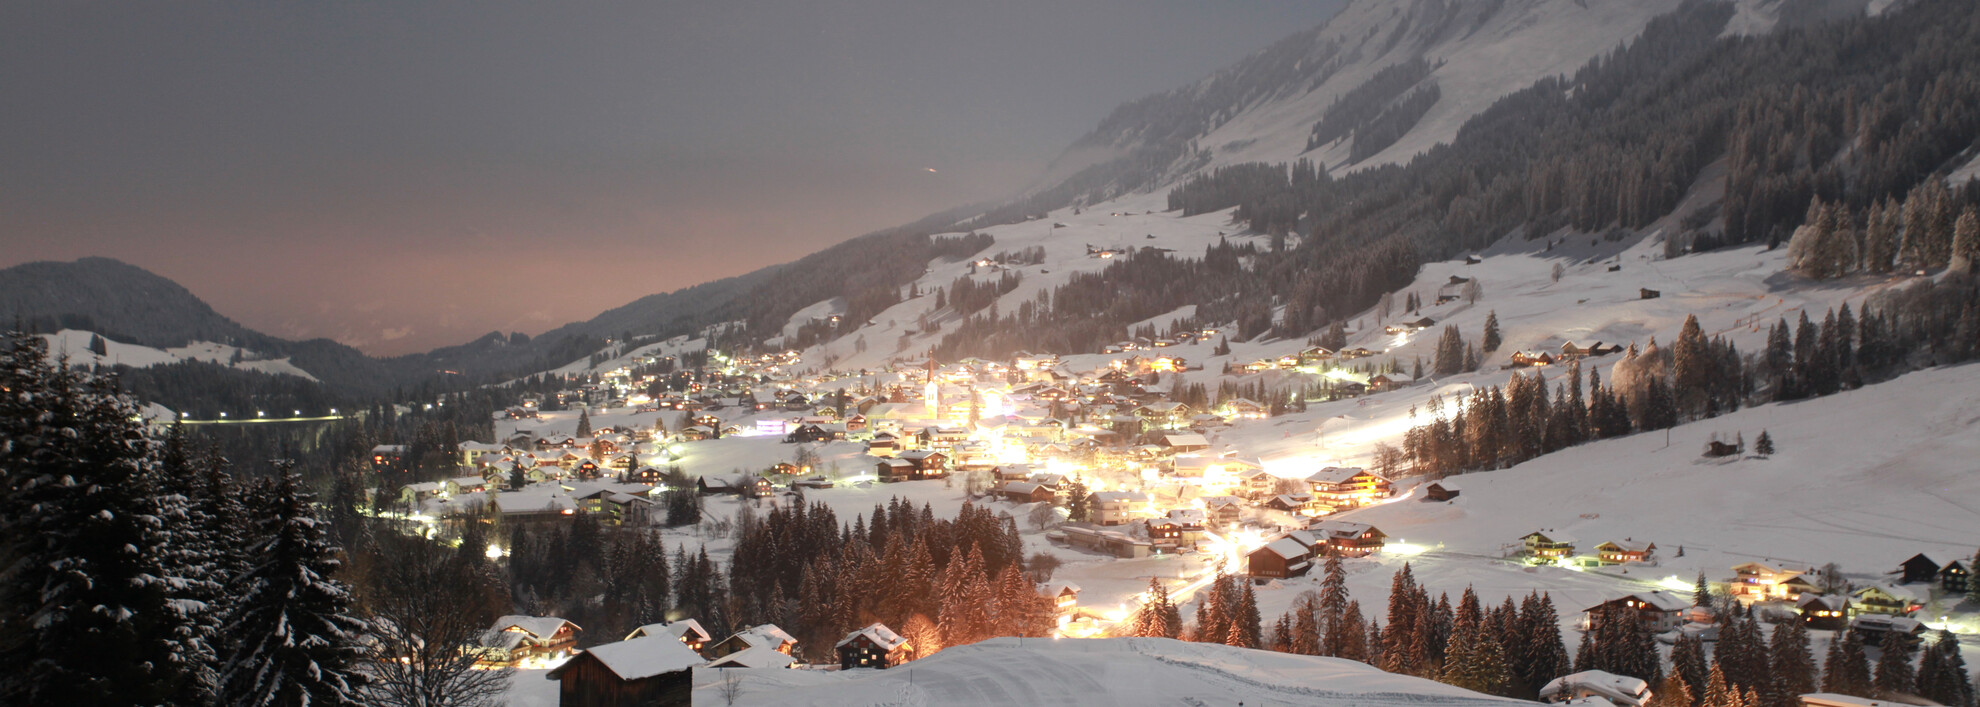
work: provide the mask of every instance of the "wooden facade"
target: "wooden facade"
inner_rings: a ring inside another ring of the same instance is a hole
[[[689,707],[692,703],[692,669],[682,669],[636,679],[622,678],[588,652],[579,654],[550,673],[548,677],[559,682],[559,707]]]

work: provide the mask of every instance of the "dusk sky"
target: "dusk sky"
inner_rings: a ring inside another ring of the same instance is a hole
[[[824,246],[953,206],[1005,195],[1038,176],[1049,161],[1120,102],[1195,80],[1292,32],[1323,22],[1337,4],[1307,1],[1022,0],[1007,2],[847,2],[425,3],[182,3],[4,2],[0,12],[0,265],[102,254],[171,277],[241,324],[289,338],[331,337],[381,355],[464,342],[492,330],[536,333],[645,296],[794,259]]]

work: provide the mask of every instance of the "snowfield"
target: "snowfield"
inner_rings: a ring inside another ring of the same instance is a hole
[[[189,360],[203,361],[242,370],[251,370],[276,375],[291,375],[317,382],[313,375],[291,363],[289,358],[251,360],[259,354],[236,347],[212,342],[193,342],[184,347],[160,349],[139,345],[122,343],[105,339],[105,354],[99,356],[88,349],[94,332],[65,329],[57,333],[40,335],[48,340],[50,353],[55,356],[67,356],[70,363],[108,366],[123,365],[139,368],[176,363]],[[235,363],[233,356],[241,354],[246,359]]]
[[[1521,702],[1484,695],[1418,678],[1389,674],[1355,661],[1276,653],[1155,638],[1091,639],[1034,639],[1000,638],[942,651],[932,657],[887,670],[862,669],[848,671],[748,670],[734,705],[820,706],[901,705],[981,706],[1060,705],[1139,707],[1158,704],[1211,705],[1352,705],[1370,707],[1439,705],[1483,707]],[[696,669],[694,702],[698,704],[728,704],[721,687],[724,671]]]

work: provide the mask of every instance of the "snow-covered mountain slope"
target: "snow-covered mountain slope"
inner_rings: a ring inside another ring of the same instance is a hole
[[[1386,673],[1359,662],[1154,638],[1110,639],[1033,639],[999,638],[950,649],[897,669],[836,671],[744,670],[737,705],[940,705],[956,707],[1026,705],[1138,706],[1155,704],[1244,705],[1357,705],[1362,707],[1487,706],[1520,703],[1413,677]],[[697,670],[695,703],[722,704],[721,685],[727,670]]]
[[[1043,192],[1096,165],[1136,163],[1140,173],[1127,169],[1107,186],[1128,190],[1162,187],[1200,169],[1253,161],[1282,162],[1304,157],[1336,170],[1406,162],[1415,155],[1454,138],[1460,126],[1504,96],[1546,77],[1567,74],[1638,36],[1651,19],[1679,8],[1682,0],[1496,0],[1489,2],[1410,0],[1406,2],[1355,2],[1319,27],[1295,35],[1197,83],[1123,105],[1064,154],[1035,191]],[[1353,137],[1309,145],[1315,124],[1332,109],[1375,115],[1412,90],[1435,86],[1439,97],[1390,144],[1351,160]],[[1737,22],[1726,29],[1729,34],[1764,34],[1783,17],[1826,16],[1863,9],[1865,0],[1734,0]],[[1429,65],[1428,74],[1397,84],[1395,90],[1356,92],[1385,70],[1421,60]]]
[[[277,375],[291,375],[318,382],[315,376],[291,363],[289,358],[256,359],[257,354],[237,347],[206,341],[193,341],[184,346],[163,349],[105,340],[105,354],[99,355],[90,350],[89,345],[95,333],[87,331],[65,329],[53,334],[40,335],[48,340],[50,352],[58,356],[66,356],[71,364],[113,366],[122,365],[140,368],[189,361],[202,361],[241,370],[248,370]],[[242,360],[234,360],[238,354]]]
[[[1657,543],[1665,571],[1687,578],[1700,569],[1715,577],[1740,562],[1766,558],[1815,566],[1836,561],[1847,572],[1876,577],[1917,552],[1951,558],[1971,556],[1980,531],[1980,476],[1971,472],[1980,445],[1980,367],[1965,365],[1913,373],[1888,382],[1813,400],[1765,405],[1679,426],[1668,435],[1652,432],[1570,448],[1508,469],[1454,476],[1463,493],[1449,503],[1424,503],[1413,498],[1348,514],[1404,537],[1461,552],[1497,555],[1503,546],[1536,529],[1554,529],[1591,546],[1627,537]],[[1738,433],[1750,446],[1763,429],[1774,439],[1778,451],[1770,458],[1706,459],[1701,448],[1714,434],[1729,441]]]

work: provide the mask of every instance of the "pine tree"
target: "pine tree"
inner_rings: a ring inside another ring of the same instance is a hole
[[[1742,701],[1735,688],[1731,686],[1720,668],[1715,664],[1710,671],[1706,688],[1700,702],[1700,707],[1742,707]]]
[[[1969,572],[1967,580],[1967,600],[1980,605],[1980,551],[1977,551],[1968,564]]]
[[[1782,705],[1798,702],[1799,695],[1815,692],[1817,687],[1814,658],[1811,651],[1809,636],[1800,621],[1788,621],[1776,625],[1770,640],[1769,648],[1772,677],[1769,693],[1771,704]]]
[[[1822,682],[1822,691],[1861,697],[1871,697],[1873,690],[1870,668],[1860,633],[1852,628],[1839,640],[1832,642],[1825,661]]]
[[[1465,344],[1455,325],[1446,325],[1435,351],[1434,368],[1436,374],[1442,376],[1453,375],[1465,371]]]
[[[1680,679],[1694,700],[1701,699],[1707,687],[1711,669],[1706,658],[1702,640],[1696,637],[1687,637],[1681,636],[1674,644],[1671,655],[1672,675]]]
[[[1237,593],[1237,600],[1230,617],[1231,621],[1225,641],[1227,645],[1248,648],[1258,648],[1261,644],[1261,617],[1251,585],[1247,581],[1241,592]]]
[[[1344,567],[1340,557],[1336,555],[1329,555],[1325,562],[1323,579],[1318,604],[1313,608],[1318,615],[1314,620],[1319,630],[1324,632],[1322,642],[1315,654],[1339,657],[1349,639],[1348,629],[1342,625],[1349,598]],[[1357,628],[1352,631],[1358,635],[1361,629]]]
[[[252,524],[257,541],[248,549],[253,564],[237,584],[239,595],[226,630],[239,641],[222,666],[222,693],[227,704],[267,706],[359,704],[354,691],[364,683],[359,643],[365,624],[350,612],[351,597],[346,586],[331,577],[340,567],[339,549],[330,544],[310,505],[311,496],[300,490],[298,476],[284,472],[272,486],[259,491]]]
[[[1495,310],[1489,312],[1484,324],[1481,336],[1480,347],[1484,353],[1489,354],[1497,351],[1501,344],[1501,334]]]
[[[1943,705],[1956,706],[1969,706],[1973,704],[1974,688],[1961,655],[1958,638],[1947,630],[1941,630],[1936,641],[1927,649],[1918,674],[1917,685],[1917,694]]]
[[[1769,457],[1776,452],[1775,445],[1769,433],[1764,429],[1755,441],[1754,448],[1755,453],[1762,457]]]
[[[1912,658],[1918,642],[1918,638],[1904,631],[1889,631],[1880,641],[1881,656],[1874,669],[1873,688],[1877,694],[1886,698],[1911,694],[1916,691],[1916,675],[1912,663]]]
[[[1692,693],[1685,680],[1674,673],[1666,676],[1657,686],[1647,707],[1696,707],[1693,702]]]
[[[1697,577],[1692,599],[1694,607],[1711,607],[1715,601],[1708,581],[1703,571],[1699,571]]]
[[[1520,643],[1525,650],[1510,652],[1513,670],[1518,681],[1520,695],[1537,695],[1538,689],[1553,679],[1571,672],[1572,665],[1562,640],[1558,616],[1549,596],[1531,592],[1521,603],[1516,624],[1521,636]]]
[[[1704,333],[1695,315],[1688,315],[1673,346],[1674,376],[1674,387],[1679,410],[1683,415],[1694,416],[1702,411],[1717,373]]]
[[[591,437],[593,431],[588,414],[588,410],[583,410],[580,415],[575,436],[580,438]]]
[[[1310,601],[1303,601],[1295,607],[1288,647],[1289,652],[1305,655],[1322,655],[1322,642],[1320,625],[1316,617],[1317,607]],[[1345,628],[1344,622],[1340,628]],[[1343,638],[1343,645],[1347,641]]]
[[[0,623],[10,635],[0,643],[0,663],[12,668],[0,675],[0,704],[157,704],[186,693],[186,682],[197,682],[198,625],[178,601],[192,598],[184,588],[196,579],[169,574],[163,550],[186,517],[185,498],[156,493],[158,461],[151,457],[135,405],[116,393],[113,382],[48,362],[44,339],[14,333],[0,355],[0,453],[0,556],[8,559],[0,576]]]
[[[1975,263],[1980,263],[1980,210],[1969,204],[1956,219],[1953,229],[1949,267],[1952,271],[1973,273]]]

